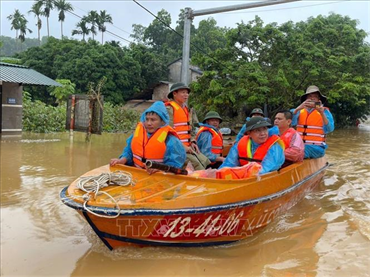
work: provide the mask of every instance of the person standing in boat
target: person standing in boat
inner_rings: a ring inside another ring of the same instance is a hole
[[[252,117],[246,124],[246,132],[240,141],[234,144],[222,165],[221,165],[219,169],[230,167],[228,168],[243,166],[251,162],[255,162],[260,163],[262,167],[258,174],[262,174],[277,170],[282,166],[285,160],[284,153],[284,142],[276,135],[268,135],[268,127],[272,126],[265,118],[259,117]],[[226,170],[223,174],[230,174]]]
[[[138,123],[133,135],[130,136],[127,140],[127,144],[119,158],[111,159],[110,164],[112,166],[119,164],[133,165],[140,168],[145,168],[145,161],[149,160],[161,163],[178,168],[181,168],[184,164],[186,158],[186,154],[181,142],[173,128],[169,126],[169,116],[163,102],[159,101],[149,107],[141,116],[140,122]],[[152,169],[147,169],[148,173],[153,173],[158,170]]]
[[[195,170],[203,170],[211,163],[208,158],[201,153],[198,147],[194,135],[192,126],[194,121],[198,121],[193,110],[188,108],[187,103],[190,91],[190,88],[183,83],[176,83],[171,86],[170,91],[167,97],[169,101],[165,103],[169,115],[170,121],[169,125],[172,126],[177,133],[181,141],[186,152],[187,159],[185,163],[186,165],[190,160]]]
[[[326,135],[334,130],[334,122],[333,117],[329,109],[323,106],[327,100],[326,96],[322,94],[317,86],[312,85],[308,87],[305,94],[301,98],[301,103],[297,108],[293,110],[293,116],[292,125],[297,127],[295,128],[301,136],[305,146],[305,158],[318,158],[324,156],[327,148],[326,139]]]
[[[196,136],[197,142],[200,152],[204,154],[212,163],[208,166],[212,168],[218,168],[226,158],[222,157],[223,147],[223,139],[222,135],[219,131],[219,126],[222,121],[222,119],[219,114],[215,111],[209,111],[204,118],[203,123],[199,123],[200,127]]]
[[[264,114],[261,108],[254,108],[250,114],[249,117],[245,118],[247,123],[251,118],[256,117],[261,117],[265,118],[269,123],[270,121],[270,119],[264,116]],[[235,143],[239,141],[244,135],[246,130],[246,123],[242,126],[242,127],[237,136],[236,135]],[[278,129],[274,127],[273,127],[269,129],[269,135],[275,134],[278,135]]]
[[[279,135],[285,145],[285,149],[284,153],[285,157],[285,162],[283,166],[286,166],[290,164],[298,162],[302,162],[304,157],[304,144],[299,134],[295,129],[291,128],[292,117],[293,117],[291,112],[287,110],[277,111],[276,117],[275,115],[274,125],[278,127],[280,135]]]

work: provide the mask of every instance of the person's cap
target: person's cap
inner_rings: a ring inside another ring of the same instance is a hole
[[[327,97],[321,93],[318,87],[314,85],[310,85],[306,90],[306,92],[305,94],[301,96],[300,101],[301,99],[301,103],[305,101],[306,100],[308,95],[316,92],[319,93],[320,99],[323,104],[327,101]]]
[[[179,82],[180,83],[175,83],[171,85],[169,94],[167,96],[168,99],[173,99],[173,92],[180,89],[187,89],[190,93],[191,89],[183,83]]]
[[[206,120],[211,119],[219,119],[221,124],[222,120],[222,119],[218,112],[214,111],[209,111],[206,115],[203,121],[203,123],[206,123]]]
[[[246,124],[246,132],[262,127],[270,127],[272,126],[265,118],[261,117],[252,117]]]
[[[257,108],[255,108],[255,110],[254,108],[250,114],[250,117],[252,117],[252,115],[256,114],[260,114],[263,118],[264,114],[262,110],[263,109]]]

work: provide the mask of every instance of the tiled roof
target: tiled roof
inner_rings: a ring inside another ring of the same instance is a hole
[[[0,62],[0,81],[4,82],[19,83],[33,85],[59,86],[63,86],[62,85],[48,77],[34,70],[24,66],[17,65],[6,63]]]

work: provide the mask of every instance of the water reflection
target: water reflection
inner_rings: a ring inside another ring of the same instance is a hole
[[[20,275],[39,276],[43,275],[84,276],[219,276],[349,276],[365,276],[369,273],[370,231],[370,128],[336,130],[328,139],[329,148],[327,153],[328,159],[332,164],[320,186],[286,214],[251,239],[223,247],[201,248],[128,248],[109,252],[77,213],[60,202],[59,191],[73,180],[87,171],[108,163],[110,158],[119,156],[128,135],[106,134],[102,136],[93,136],[91,142],[86,144],[84,134],[76,133],[72,141],[68,133],[40,135],[25,133],[21,139],[1,139],[1,229],[2,269],[2,275]]]

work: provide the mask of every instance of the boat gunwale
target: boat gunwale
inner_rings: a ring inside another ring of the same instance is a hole
[[[125,209],[120,209],[87,205],[89,209],[98,214],[105,215],[117,215],[118,211],[120,216],[132,216],[149,215],[153,216],[158,215],[169,215],[194,214],[219,211],[255,205],[279,198],[293,191],[328,168],[329,164],[327,161],[324,166],[296,183],[287,188],[268,195],[256,198],[225,204],[207,206],[183,208],[171,209],[153,209],[147,208]],[[77,210],[86,211],[82,205],[66,195],[69,186],[67,186],[61,190],[60,195],[61,201],[66,205]]]

